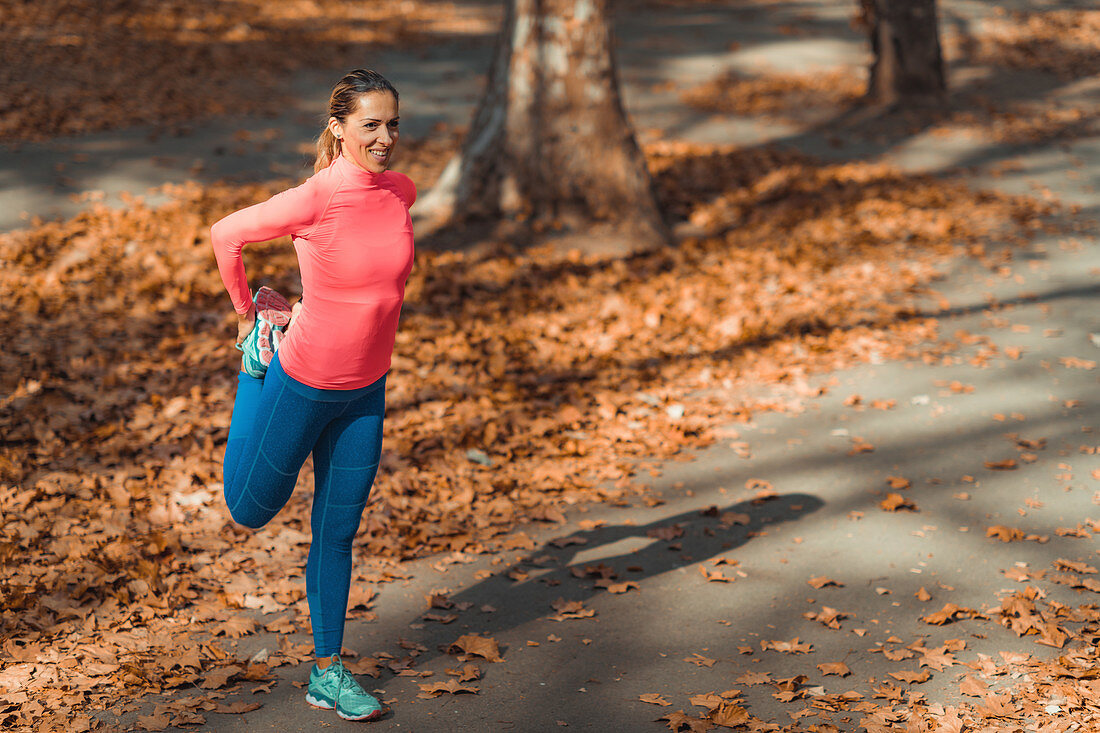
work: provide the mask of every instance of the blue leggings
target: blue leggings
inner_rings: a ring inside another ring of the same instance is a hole
[[[385,403],[385,375],[369,386],[351,390],[328,390],[309,387],[284,373],[276,353],[263,380],[240,374],[224,462],[224,494],[231,515],[239,524],[258,529],[271,520],[288,501],[307,455],[313,451],[315,487],[311,518],[312,538],[306,569],[306,583],[316,655],[322,657],[340,653],[350,585],[352,545],[379,464]]]

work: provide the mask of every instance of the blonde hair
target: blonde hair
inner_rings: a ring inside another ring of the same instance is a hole
[[[327,119],[334,118],[341,123],[346,122],[347,117],[354,112],[362,95],[374,92],[388,92],[394,96],[395,101],[399,99],[397,89],[380,74],[372,70],[356,69],[343,76],[332,90],[326,123],[317,140],[317,151],[314,166],[315,172],[322,170],[332,163],[339,154],[340,142],[333,134],[327,123]]]

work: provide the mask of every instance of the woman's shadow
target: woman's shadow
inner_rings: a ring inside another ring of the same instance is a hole
[[[476,634],[486,637],[541,619],[560,615],[563,619],[584,618],[589,609],[586,603],[602,593],[612,593],[627,603],[646,603],[645,580],[698,563],[704,575],[715,575],[714,581],[737,583],[739,569],[734,557],[727,563],[716,564],[710,561],[759,537],[778,524],[799,520],[824,506],[818,497],[798,493],[767,496],[722,507],[713,506],[672,516],[644,525],[625,524],[596,526],[552,539],[539,546],[518,533],[505,540],[505,548],[528,550],[511,564],[501,564],[492,575],[452,595],[437,595],[425,601],[423,612],[409,621],[410,630],[402,641],[402,655],[382,662],[392,672],[417,668],[447,652],[462,634]],[[370,629],[360,630],[361,638],[347,640],[368,649]],[[584,632],[595,637],[601,630],[594,625]],[[502,645],[499,652],[507,660],[507,649]]]

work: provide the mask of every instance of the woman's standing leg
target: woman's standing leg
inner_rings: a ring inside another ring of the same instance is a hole
[[[352,546],[377,470],[381,454],[382,428],[385,406],[385,376],[365,394],[347,403],[343,412],[324,428],[314,448],[315,491],[311,517],[312,537],[306,569],[307,594],[317,657],[324,658],[340,653],[347,610],[352,566]]]
[[[315,491],[311,520],[312,538],[306,570],[307,594],[318,662],[311,671],[306,698],[312,705],[335,709],[340,717],[351,720],[375,719],[383,713],[379,701],[365,691],[340,660],[352,568],[352,545],[380,461],[385,378],[383,377],[363,394],[345,403],[346,407],[322,432],[314,449]]]

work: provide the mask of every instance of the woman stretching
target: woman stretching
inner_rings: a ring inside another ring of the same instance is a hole
[[[340,655],[351,575],[351,548],[380,460],[385,387],[405,285],[413,262],[413,236],[409,210],[417,193],[408,176],[387,170],[398,136],[398,93],[386,79],[372,71],[356,70],[343,77],[331,93],[328,124],[319,137],[315,174],[303,184],[222,219],[212,226],[211,235],[220,274],[238,315],[237,345],[244,353],[224,462],[224,495],[234,521],[251,528],[262,528],[287,503],[308,453],[314,456],[315,487],[311,518],[312,538],[306,569],[307,594],[317,660],[311,672],[306,700],[351,721],[379,718],[382,708],[341,664]],[[247,244],[285,236],[292,235],[301,273],[303,296],[290,325],[291,310],[285,298],[265,287],[251,298],[240,250]]]

